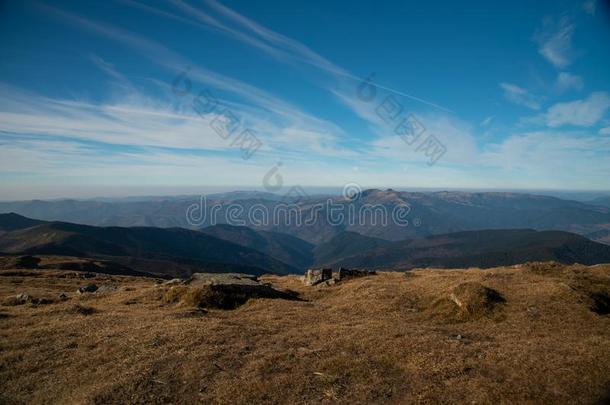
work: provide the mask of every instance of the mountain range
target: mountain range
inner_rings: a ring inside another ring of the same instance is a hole
[[[97,226],[118,226],[125,227],[144,226],[166,228],[178,227],[196,229],[222,224],[241,225],[257,230],[277,232],[293,236],[315,245],[327,242],[343,232],[353,232],[366,236],[389,241],[399,241],[455,232],[488,229],[517,229],[556,230],[576,233],[603,243],[610,243],[610,209],[601,198],[594,204],[532,194],[493,192],[412,192],[370,189],[361,192],[355,200],[337,196],[307,196],[296,199],[284,198],[275,194],[258,192],[237,192],[209,195],[202,210],[202,221],[194,223],[187,218],[187,210],[201,203],[200,197],[190,196],[105,201],[89,200],[72,200],[5,202],[0,203],[0,212],[14,212],[30,218],[51,221],[62,221]],[[389,214],[398,207],[409,207],[407,227],[389,220],[386,226],[375,224],[370,214],[351,222],[346,218],[338,222],[330,220],[329,204],[346,210],[350,207],[358,212],[369,207],[380,207]],[[295,204],[300,219],[315,218],[313,223],[303,226],[285,219],[276,223],[269,221],[259,221],[246,214],[256,208],[272,213],[280,204]],[[229,221],[230,209],[235,206],[241,207],[242,213],[237,221]]]
[[[288,234],[225,224],[194,230],[178,228],[132,227],[99,227],[62,222],[50,222],[31,219],[13,213],[0,215],[0,252],[4,255],[49,255],[99,259],[136,272],[154,274],[165,277],[184,277],[196,272],[241,272],[255,274],[271,273],[282,274],[300,273],[308,267],[354,267],[376,269],[410,269],[416,267],[430,267],[449,268],[477,266],[482,268],[515,264],[531,261],[549,261],[589,264],[610,263],[610,246],[594,242],[580,235],[563,231],[538,231],[531,229],[486,230],[466,231],[393,241],[364,235],[351,231],[339,231],[326,241],[315,244]]]

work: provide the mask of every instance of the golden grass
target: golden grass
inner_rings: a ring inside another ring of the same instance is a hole
[[[610,381],[610,316],[594,313],[595,294],[609,294],[610,265],[586,267],[537,264],[487,270],[418,270],[408,274],[383,272],[373,277],[358,278],[321,288],[303,286],[298,277],[264,276],[264,280],[281,289],[296,291],[304,301],[253,299],[234,310],[195,310],[177,294],[172,298],[169,287],[156,285],[151,279],[99,275],[86,281],[57,271],[0,272],[0,302],[23,291],[35,298],[54,298],[66,291],[70,299],[45,305],[0,306],[0,403],[185,403],[196,402],[226,404],[279,403],[474,403],[594,403],[607,395]],[[475,283],[498,292],[506,300],[475,318],[438,316],[438,301],[448,299],[462,283]],[[75,295],[76,288],[90,282],[119,287],[115,293]],[[78,306],[94,310],[86,315],[74,308]]]

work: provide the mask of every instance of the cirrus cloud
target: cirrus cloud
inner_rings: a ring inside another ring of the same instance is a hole
[[[586,99],[560,103],[551,106],[543,116],[546,123],[549,127],[558,127],[566,125],[580,126],[589,127],[595,125],[604,115],[610,107],[610,95],[606,92],[593,92]]]
[[[558,21],[550,18],[546,18],[543,23],[543,28],[534,35],[534,40],[539,44],[539,53],[551,63],[558,68],[564,68],[571,64],[573,59],[572,42],[572,38],[574,31],[574,25],[567,16],[563,16]]]

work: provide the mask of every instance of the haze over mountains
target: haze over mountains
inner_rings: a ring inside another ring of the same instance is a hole
[[[327,242],[337,235],[346,231],[391,241],[395,241],[461,231],[488,229],[514,229],[559,230],[577,233],[603,243],[610,243],[610,207],[604,205],[604,199],[598,199],[596,204],[566,200],[553,197],[518,193],[478,192],[404,192],[372,189],[364,191],[354,202],[343,197],[324,197],[320,196],[302,197],[295,201],[270,193],[252,192],[236,192],[212,195],[206,198],[203,221],[194,224],[187,220],[186,212],[189,207],[200,202],[199,196],[157,198],[111,201],[85,201],[73,200],[6,202],[0,203],[0,212],[14,212],[30,218],[53,221],[63,221],[98,226],[125,226],[181,227],[196,229],[227,222],[227,207],[238,203],[244,212],[233,225],[243,225],[251,228],[290,234],[313,244]],[[388,213],[399,206],[408,206],[410,210],[407,217],[409,226],[401,226],[389,220],[386,226],[373,223],[372,216],[364,216],[362,221],[337,223],[329,223],[329,214],[326,204],[329,200],[333,203],[345,207],[349,204],[358,210],[367,205],[382,206]],[[315,217],[312,225],[300,226],[294,222],[282,221],[276,225],[254,221],[245,214],[253,207],[262,207],[268,212],[281,203],[296,203],[301,219]]]

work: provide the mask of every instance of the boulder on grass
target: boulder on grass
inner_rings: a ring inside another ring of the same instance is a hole
[[[3,305],[10,306],[23,305],[27,303],[32,301],[32,297],[29,294],[25,293],[20,293],[20,294],[13,296],[7,298],[3,303]]]
[[[166,303],[181,303],[188,306],[201,308],[234,309],[244,304],[251,298],[262,298],[295,300],[295,296],[273,288],[269,285],[259,281],[256,276],[233,273],[224,274],[202,273],[195,273],[181,285],[171,286],[165,293],[163,298]]]
[[[90,293],[92,293],[98,290],[98,286],[95,284],[88,284],[88,285],[78,288],[76,292],[79,294]]]
[[[374,271],[354,269],[350,269],[342,267],[341,266],[337,274],[338,281],[339,280],[344,280],[349,278],[362,277],[371,275],[375,275],[377,273]]]
[[[321,269],[308,269],[304,277],[303,281],[305,285],[309,286],[313,286],[331,279],[332,277],[332,269],[328,268],[323,268]]]

